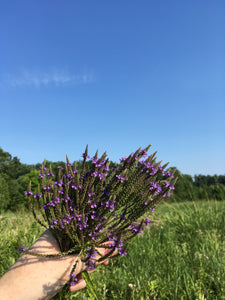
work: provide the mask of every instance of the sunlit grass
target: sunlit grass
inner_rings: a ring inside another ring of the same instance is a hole
[[[161,204],[155,212],[152,223],[144,234],[133,239],[130,244],[128,255],[111,260],[109,266],[105,267],[101,266],[92,274],[92,278],[102,299],[202,299],[225,299],[225,202],[205,202],[170,204]],[[33,221],[32,215],[25,213],[14,214],[6,213],[0,216],[0,273],[1,276],[20,255],[16,252],[18,238],[22,244],[30,246],[44,230]],[[70,299],[89,299],[85,291],[71,295]],[[60,295],[54,298],[60,300]]]
[[[20,212],[16,213],[8,212],[0,214],[0,258],[1,256],[0,265],[0,276],[4,274],[4,272],[22,255],[17,252],[18,248],[18,243],[27,245],[31,246],[44,230],[36,221],[35,222],[31,213]]]

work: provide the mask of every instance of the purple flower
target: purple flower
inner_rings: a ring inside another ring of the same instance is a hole
[[[116,176],[119,180],[122,184],[125,180],[129,180],[128,179],[127,177],[124,177],[119,174],[120,175],[116,175]]]
[[[139,153],[142,157],[148,157],[147,151],[143,150],[140,150]]]
[[[121,159],[120,157],[120,162],[128,160],[127,159],[127,157],[122,157]]]
[[[34,198],[41,198],[42,196],[43,195],[39,193],[35,195],[34,194]]]
[[[54,176],[53,172],[49,172],[48,171],[47,176],[51,177],[55,177]]]
[[[43,167],[44,172],[46,169],[46,167]],[[42,170],[42,166],[40,166],[39,169]]]
[[[119,248],[119,253],[122,257],[123,256],[128,254],[124,251],[126,250],[122,248],[120,250]]]
[[[47,209],[51,206],[50,205],[48,202],[47,204],[45,204],[41,207],[45,210]]]
[[[94,167],[103,167],[105,163],[105,162],[104,158],[102,161],[96,157],[97,158],[93,157],[92,159],[92,163],[96,166]]]
[[[70,201],[71,201],[71,199],[68,195],[65,199],[65,201],[66,203]]]
[[[75,183],[74,182],[71,186],[71,188],[76,190],[80,189],[81,191],[82,187],[82,186]]]
[[[90,175],[93,176],[97,177],[98,176],[98,172],[96,171],[95,171]]]
[[[152,169],[150,173],[150,175],[154,176],[157,172],[157,170],[153,168]]]
[[[169,171],[168,171],[162,175],[166,178],[170,177],[173,178],[174,178],[174,175]]]
[[[146,225],[147,227],[149,225],[150,221],[151,220],[147,217],[146,217],[144,222]]]
[[[88,270],[93,270],[96,266],[96,262],[93,260],[89,260],[84,264],[86,265]]]
[[[46,176],[44,173],[40,173],[38,176],[38,177],[42,178]]]
[[[92,159],[92,163],[95,164],[97,163],[99,159],[97,157],[93,157]]]
[[[165,185],[165,187],[169,187],[170,186],[170,182],[166,182]]]
[[[58,225],[58,220],[52,220],[49,224],[51,228],[54,228],[57,223]]]
[[[22,252],[22,253],[26,251],[27,249],[28,248],[24,245],[23,245],[16,251],[18,252]]]
[[[74,211],[75,207],[73,206],[69,206],[69,210],[72,211]]]
[[[44,190],[46,191],[50,191],[50,186],[44,186]]]
[[[150,184],[150,186],[149,190],[152,190],[157,189],[157,183],[155,183],[152,181],[148,183]]]
[[[97,163],[96,162],[96,167],[103,167],[105,163],[105,160],[102,161]]]
[[[104,169],[107,173],[109,170],[110,170],[107,164]]]
[[[136,223],[131,223],[129,226],[134,232],[138,232],[139,228],[139,225],[134,224]]]
[[[33,192],[31,191],[25,191],[24,194],[27,195],[33,195]]]
[[[90,191],[88,193],[88,197],[93,197],[91,196],[95,195],[95,193]]]
[[[162,172],[164,172],[164,170],[162,166],[158,166],[158,169]]]
[[[66,283],[69,284],[71,286],[75,285],[78,280],[77,276],[75,276],[77,275],[73,273],[69,275],[70,280]]]
[[[61,180],[57,181],[55,181],[54,185],[58,185],[56,186],[61,187],[63,185],[63,181]]]
[[[103,175],[103,173],[99,173],[98,175],[100,180],[104,179],[103,178],[104,173]]]
[[[60,202],[60,198],[58,197],[57,196],[54,202],[54,204],[59,204]],[[61,198],[61,202],[62,201],[65,199]]]
[[[89,159],[90,157],[87,153],[83,153],[81,156],[85,159]]]
[[[63,178],[67,178],[71,180],[72,178],[73,180],[73,176],[69,173],[68,174],[64,174],[63,177]]]
[[[91,203],[91,208],[97,208],[97,204],[94,202]]]

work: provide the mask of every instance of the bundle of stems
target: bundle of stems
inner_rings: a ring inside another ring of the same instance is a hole
[[[160,162],[156,161],[156,152],[148,156],[149,146],[144,149],[140,148],[135,152],[126,157],[120,158],[120,163],[110,167],[110,163],[105,154],[98,158],[98,150],[91,160],[88,154],[88,146],[82,155],[83,161],[79,173],[76,167],[76,162],[70,163],[68,156],[65,166],[58,166],[58,175],[53,174],[50,166],[47,170],[44,162],[40,168],[40,184],[34,193],[31,189],[31,182],[26,193],[34,216],[38,223],[49,229],[57,240],[61,250],[61,255],[78,254],[89,270],[93,269],[99,263],[116,252],[116,255],[125,255],[129,241],[138,234],[141,234],[150,221],[147,215],[153,212],[156,205],[163,199],[170,196],[170,190],[174,190],[174,185],[176,180],[170,170],[166,170],[168,163],[162,166]],[[76,279],[73,273],[75,264],[68,283],[73,284]],[[108,248],[107,254],[101,255],[98,251],[99,248]],[[98,253],[98,259],[95,258]]]

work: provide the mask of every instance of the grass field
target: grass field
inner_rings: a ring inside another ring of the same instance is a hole
[[[102,299],[200,299],[225,299],[225,202],[204,201],[195,203],[191,202],[176,204],[161,204],[151,218],[153,221],[143,235],[138,236],[131,241],[127,256],[112,259],[107,267],[100,266],[91,276]],[[28,213],[2,213],[0,217],[0,276],[4,273],[15,261],[21,254],[17,253],[17,240],[19,239],[21,243],[29,246],[39,237],[43,230],[33,219],[32,215]],[[70,295],[70,299],[89,299],[86,290]],[[64,299],[58,295],[53,299]]]

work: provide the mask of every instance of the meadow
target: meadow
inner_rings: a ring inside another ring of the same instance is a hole
[[[225,299],[225,201],[197,201],[195,202],[188,202],[167,204],[166,202],[160,204],[150,218],[152,222],[142,235],[135,237],[131,242],[126,256],[112,259],[107,267],[101,266],[91,275],[101,299],[196,299],[200,300],[207,299]],[[21,254],[17,252],[18,239],[22,245],[30,246],[41,234],[44,230],[34,221],[31,213],[22,211],[15,213],[10,212],[0,213],[0,277],[10,267]],[[67,299],[90,299],[85,288],[84,290],[70,295]],[[60,295],[56,295],[54,300],[65,299]]]

